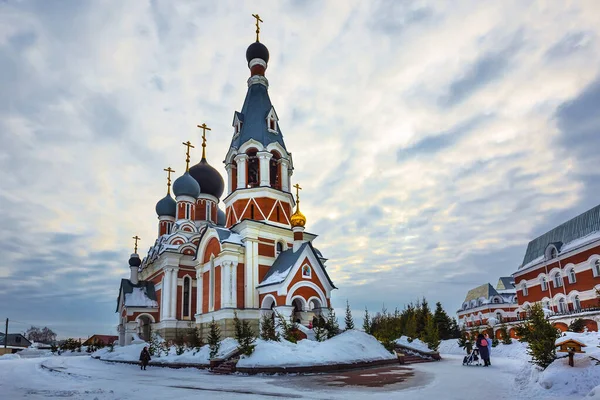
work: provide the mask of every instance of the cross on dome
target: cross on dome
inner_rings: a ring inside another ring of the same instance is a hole
[[[170,194],[171,180],[171,173],[177,172],[174,170],[169,166],[168,168],[164,169],[168,174],[167,178],[168,182],[167,184],[168,186],[168,190],[167,194]]]
[[[141,238],[136,235],[137,236],[131,237],[135,240],[134,249],[134,253],[138,254],[137,253],[138,244],[138,240],[141,240]]]
[[[260,17],[258,14],[252,14],[252,15],[256,20],[256,42],[259,42],[259,35],[260,29],[259,22],[264,22]]]
[[[207,129],[208,131],[212,130],[204,123],[201,125],[197,125],[197,127],[203,130],[202,137],[202,159],[205,159],[206,157],[205,151],[206,145],[206,133]]]
[[[190,148],[194,148],[196,147],[192,145],[189,140],[187,142],[183,142],[182,144],[187,147],[186,154],[186,172],[190,171],[189,170],[190,154]]]

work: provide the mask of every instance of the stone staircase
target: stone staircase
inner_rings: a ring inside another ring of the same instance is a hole
[[[235,372],[236,372],[236,365],[239,360],[238,358],[233,358],[235,359],[230,359],[222,362],[213,367],[211,366],[210,372],[218,374],[231,374]]]
[[[420,356],[408,354],[407,354],[402,357],[400,357],[401,363],[405,365],[412,364],[424,363],[437,361],[431,358],[425,358]]]

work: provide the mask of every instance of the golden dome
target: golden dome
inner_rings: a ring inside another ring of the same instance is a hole
[[[291,226],[294,227],[304,227],[306,223],[306,217],[300,211],[298,206],[296,210],[292,216],[291,217]]]

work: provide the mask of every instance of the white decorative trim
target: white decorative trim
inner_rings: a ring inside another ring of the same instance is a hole
[[[269,84],[267,79],[265,76],[261,75],[252,75],[247,81],[248,87],[249,87],[255,84],[260,84],[268,88]]]
[[[301,309],[296,311],[307,311],[308,309],[308,305],[306,301],[302,296],[298,295],[294,296],[290,299],[289,305],[293,305],[294,300],[299,299],[302,304],[301,305]]]
[[[299,281],[290,288],[286,297],[286,305],[291,304],[291,299],[294,294],[296,290],[302,287],[309,287],[315,290],[316,293],[320,296],[323,306],[327,306],[327,300],[325,294],[317,285],[310,281]]]
[[[261,303],[261,309],[271,309],[271,307],[266,307],[265,302],[268,298],[272,299],[274,306],[275,307],[279,306],[277,304],[276,298],[271,294],[267,294],[263,299],[263,300]]]
[[[256,65],[258,65],[262,66],[266,69],[267,68],[267,64],[263,59],[259,58],[255,58],[251,60],[250,61],[248,65],[250,69],[251,68]]]

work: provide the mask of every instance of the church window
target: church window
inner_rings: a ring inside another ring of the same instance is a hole
[[[187,203],[185,205],[185,219],[190,219],[191,217],[191,204]]]
[[[211,203],[212,202],[208,201],[206,203],[206,220],[208,221],[212,220],[210,219],[211,213]]]
[[[563,286],[563,281],[560,272],[556,272],[553,279],[555,288],[558,288]]]
[[[260,166],[259,161],[256,150],[252,149],[247,152],[248,157],[247,162],[247,187],[251,188],[259,186],[260,180]]]
[[[182,313],[184,318],[189,317],[190,317],[190,294],[191,280],[188,276],[184,278],[183,287],[183,313]]]
[[[569,270],[568,277],[569,283],[572,284],[576,283],[576,275],[573,267]]]
[[[302,268],[302,276],[305,278],[310,278],[311,276],[311,270],[310,266],[306,265],[305,264]]]
[[[281,189],[280,163],[279,161],[281,157],[277,152],[273,151],[272,156],[269,162],[269,168],[270,186],[277,189]]]
[[[541,289],[542,291],[546,291],[548,290],[548,286],[547,281],[545,277],[542,277],[541,280]]]
[[[559,301],[559,312],[564,313],[568,312],[567,304],[566,303],[565,298],[561,298]]]
[[[269,129],[273,131],[276,131],[276,122],[274,118],[272,117],[270,117],[269,120]]]
[[[283,244],[281,242],[277,242],[276,247],[276,256],[280,254],[283,250]]]
[[[209,283],[209,311],[214,311],[215,295],[215,271],[214,256],[211,256],[210,264]]]

